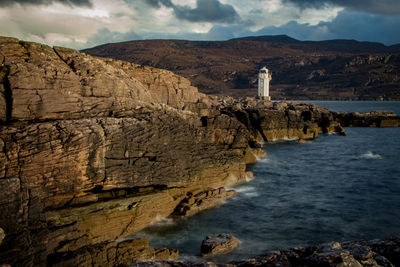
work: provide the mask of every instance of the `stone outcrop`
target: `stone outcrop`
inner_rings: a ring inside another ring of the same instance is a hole
[[[364,112],[342,113],[333,113],[333,115],[338,122],[345,127],[400,127],[400,115],[396,115],[393,111],[374,111],[372,112]]]
[[[172,215],[190,215],[218,204],[236,193],[222,188],[248,179],[252,174],[246,171],[246,163],[255,162],[254,155],[261,155],[258,142],[284,139],[315,138],[319,132],[338,132],[342,130],[328,110],[318,108],[311,104],[269,103],[252,99],[238,101],[207,96],[198,92],[187,80],[170,72],[114,60],[92,57],[70,49],[42,45],[9,38],[0,38],[0,207],[2,212],[0,227],[7,233],[0,248],[0,262],[20,266],[44,266],[51,263],[89,265],[96,263],[115,262],[115,257],[107,258],[108,252],[117,254],[126,246],[113,242],[127,237],[162,218]],[[121,255],[117,262],[123,261]]]
[[[1,66],[0,79],[2,83],[0,89],[0,119],[10,121],[22,121],[60,119],[78,119],[96,117],[122,117],[133,116],[151,102],[162,103],[178,108],[195,103],[200,102],[204,95],[197,92],[187,79],[178,76],[168,71],[151,68],[143,68],[138,65],[109,59],[102,59],[83,54],[75,50],[58,47],[52,48],[48,46],[29,42],[23,42],[13,38],[0,37],[1,49],[0,58]]]
[[[181,267],[204,266],[235,267],[268,266],[338,266],[384,266],[391,267],[400,265],[400,236],[379,240],[363,241],[333,242],[314,246],[293,248],[285,250],[270,251],[256,257],[244,260],[236,261],[227,264],[207,262],[171,261],[158,261],[136,262],[130,266],[135,267],[144,267],[151,266],[166,267],[174,266]]]
[[[331,112],[324,108],[318,107],[312,104],[299,103],[295,102],[268,102],[249,98],[242,100],[230,100],[233,102],[226,107],[222,108],[222,112],[234,117],[245,125],[251,134],[254,142],[270,142],[278,140],[288,140],[309,139],[316,138],[319,134],[335,132],[339,134],[344,134],[343,127],[334,118]]]
[[[201,245],[201,254],[204,258],[211,255],[222,254],[228,253],[240,245],[240,241],[237,238],[231,234],[226,234],[222,233],[224,234],[220,234],[217,236],[207,236],[203,241]]]

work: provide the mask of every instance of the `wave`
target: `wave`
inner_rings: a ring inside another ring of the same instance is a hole
[[[382,159],[382,156],[376,153],[371,152],[373,151],[369,151],[365,153],[360,155],[359,158],[368,159]]]
[[[259,193],[257,192],[255,187],[251,186],[244,186],[240,187],[234,188],[235,191],[239,193],[238,194],[243,196],[246,197],[255,197],[259,196]]]
[[[163,217],[157,216],[156,217],[150,225],[150,227],[161,227],[174,225],[177,222],[173,219],[168,217],[161,218]]]

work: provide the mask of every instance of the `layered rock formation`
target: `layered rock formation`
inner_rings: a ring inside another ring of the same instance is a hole
[[[188,80],[166,71],[115,60],[95,58],[70,49],[42,45],[9,38],[0,38],[0,160],[0,206],[2,213],[0,224],[6,235],[0,247],[0,262],[20,266],[113,265],[139,258],[165,259],[176,257],[175,251],[150,249],[140,241],[120,241],[156,221],[171,215],[189,215],[217,204],[222,200],[233,196],[235,192],[225,191],[223,187],[244,181],[252,175],[246,171],[246,163],[254,162],[259,141],[270,141],[280,139],[315,138],[319,133],[343,130],[329,111],[310,104],[272,103],[250,99],[240,101],[210,97],[197,92]]]

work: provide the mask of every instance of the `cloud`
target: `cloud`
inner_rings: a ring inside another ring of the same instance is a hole
[[[343,11],[338,14],[338,16],[330,22],[321,22],[316,25],[311,25],[308,23],[301,24],[293,21],[280,26],[273,26],[265,27],[254,33],[257,35],[263,35],[286,34],[294,38],[301,40],[317,40],[340,39],[354,39],[360,41],[380,42],[389,45],[400,43],[400,36],[394,32],[400,28],[400,18],[396,17],[375,15],[358,12],[347,11]]]
[[[232,23],[238,21],[240,17],[232,5],[227,4],[223,4],[217,0],[196,0],[196,7],[193,8],[189,6],[185,5],[176,5],[170,0],[145,0],[146,3],[151,6],[156,8],[160,8],[162,6],[168,7],[173,9],[176,17],[181,20],[185,20],[191,22],[211,22],[228,23]],[[132,0],[125,0],[129,2],[132,2]]]
[[[193,8],[186,6],[175,6],[174,10],[177,17],[179,19],[185,20],[193,22],[211,22],[232,23],[238,20],[239,16],[236,12],[233,6],[226,4],[222,4],[217,0],[197,0],[197,7]]]
[[[160,8],[162,4],[163,5],[167,7],[174,7],[174,4],[169,0],[145,0],[145,1],[148,5],[158,8]],[[132,2],[132,0],[128,1],[130,0],[126,0],[129,2]],[[136,0],[133,0],[134,1]]]
[[[290,2],[302,8],[318,8],[316,9],[324,8],[327,6],[338,6],[346,8],[350,10],[357,11],[365,12],[373,14],[392,15],[400,15],[400,0],[283,0],[287,3]]]
[[[285,34],[301,40],[354,39],[361,41],[373,41],[388,44],[400,43],[400,36],[397,32],[400,27],[400,16],[389,15],[397,12],[400,1],[380,0],[372,3],[372,0],[355,0],[351,1],[339,0],[198,0],[67,0],[0,0],[0,35],[16,37],[20,39],[81,49],[106,43],[146,39],[226,40],[233,38],[254,35]]]
[[[26,5],[50,5],[54,3],[59,3],[72,6],[72,5],[81,6],[91,6],[91,1],[89,0],[0,0],[0,7],[11,6],[15,4]]]

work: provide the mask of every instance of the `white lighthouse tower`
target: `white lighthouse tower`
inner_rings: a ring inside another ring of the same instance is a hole
[[[271,98],[269,95],[269,84],[272,78],[272,75],[270,71],[265,67],[264,67],[260,69],[258,77],[258,93],[257,97],[264,100],[271,100]]]

